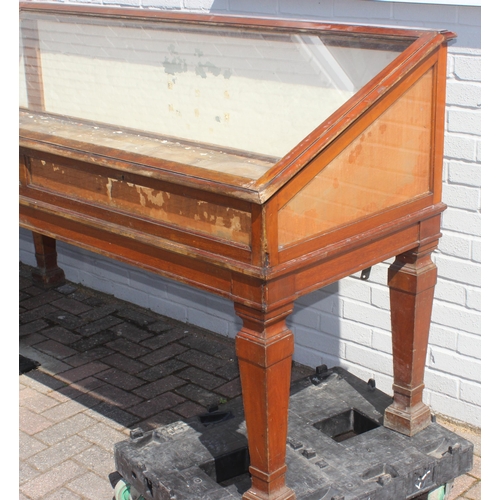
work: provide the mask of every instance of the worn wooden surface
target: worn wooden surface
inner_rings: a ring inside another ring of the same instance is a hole
[[[20,113],[20,127],[26,135],[41,134],[46,141],[66,139],[70,141],[78,142],[82,147],[87,149],[97,147],[101,150],[105,149],[161,160],[160,165],[166,170],[170,164],[185,164],[195,167],[255,180],[261,177],[278,159],[268,158],[218,149],[212,146],[188,143],[184,141],[125,130],[121,127],[102,124],[91,123],[62,118],[52,115],[44,115],[27,112]]]
[[[37,233],[33,233],[33,240],[37,265],[32,272],[32,277],[34,281],[47,287],[57,286],[64,283],[65,277],[64,271],[58,267],[57,262],[56,242],[53,238]]]
[[[424,372],[434,290],[437,279],[437,270],[429,255],[438,243],[431,237],[430,241],[422,244],[417,248],[399,255],[389,270],[388,280],[390,291],[394,374],[394,402],[385,412],[384,422],[385,426],[407,435],[413,435],[429,425],[431,418],[430,409],[422,402]]]
[[[236,311],[243,321],[243,326],[236,338],[236,351],[239,362],[244,404],[246,415],[252,415],[251,419],[247,419],[247,427],[251,460],[250,473],[252,477],[252,488],[243,497],[248,499],[267,498],[295,498],[295,494],[285,485],[285,461],[287,430],[287,420],[275,416],[287,415],[293,348],[293,334],[286,326],[286,318],[292,311],[294,304],[290,303],[271,311],[261,311],[238,305]]]
[[[138,217],[154,220],[242,244],[248,248],[250,243],[251,213],[245,210],[209,201],[206,196],[188,196],[187,189],[180,190],[173,185],[169,185],[151,180],[135,182],[130,177],[126,180],[122,176],[110,173],[102,169],[93,172],[80,165],[71,165],[35,158],[30,158],[31,185],[45,191],[50,191],[59,195],[66,193],[66,197],[81,201],[85,201],[94,205],[119,210]]]
[[[20,113],[20,225],[33,231],[40,276],[47,281],[64,279],[56,262],[55,240],[61,240],[233,300],[244,325],[236,339],[248,432],[253,487],[244,495],[246,499],[275,500],[296,497],[286,485],[286,436],[290,370],[294,337],[285,324],[296,298],[396,255],[389,278],[394,349],[394,404],[386,414],[387,425],[406,434],[413,434],[427,424],[430,410],[422,403],[423,373],[436,270],[429,257],[440,236],[442,155],[443,149],[446,45],[451,33],[340,26],[329,24],[209,17],[142,10],[22,3],[21,10],[76,13],[94,16],[137,16],[160,22],[179,21],[275,30],[355,32],[361,36],[400,38],[409,47],[388,66],[279,161],[201,145],[189,145],[129,131],[84,122],[80,123],[43,113],[43,73],[37,66],[37,42],[25,47],[26,76],[30,83],[29,109]]]

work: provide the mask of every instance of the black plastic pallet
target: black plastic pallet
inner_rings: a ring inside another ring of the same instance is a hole
[[[287,483],[301,500],[386,500],[415,499],[438,487],[449,483],[472,468],[473,445],[435,422],[411,438],[382,427],[384,410],[392,401],[390,397],[375,388],[373,381],[365,382],[340,368],[318,367],[317,375],[300,380],[291,386],[287,456]],[[245,424],[241,400],[234,400],[222,407],[185,422],[181,421],[147,432],[134,428],[129,440],[115,444],[116,471],[147,500],[226,500],[238,498],[250,487],[249,464]]]

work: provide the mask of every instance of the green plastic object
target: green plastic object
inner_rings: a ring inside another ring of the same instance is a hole
[[[115,486],[114,491],[114,496],[115,500],[145,500],[143,496],[138,493],[130,484],[121,479]]]
[[[430,492],[429,491],[428,500],[445,500],[446,496],[446,485],[441,485],[441,486]]]

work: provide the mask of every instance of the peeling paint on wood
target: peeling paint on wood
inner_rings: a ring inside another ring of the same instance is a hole
[[[250,245],[251,223],[251,213],[242,210],[217,204],[161,189],[156,189],[118,178],[84,171],[72,166],[64,166],[38,159],[32,159],[31,163],[32,185],[42,189],[64,194],[78,200],[83,200],[101,206],[119,209],[160,222],[177,225],[186,230],[197,231],[239,243]]]

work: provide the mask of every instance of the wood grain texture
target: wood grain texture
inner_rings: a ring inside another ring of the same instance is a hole
[[[243,395],[245,414],[253,417],[247,420],[247,429],[249,440],[249,449],[251,465],[249,471],[252,476],[252,487],[242,496],[248,500],[264,498],[289,499],[295,498],[293,491],[286,487],[285,480],[286,467],[285,463],[288,409],[293,348],[293,334],[286,326],[285,319],[292,311],[294,305],[289,303],[277,309],[261,311],[238,305],[235,309],[243,321],[243,326],[236,338],[236,348],[239,364]]]
[[[65,281],[65,275],[63,270],[57,266],[56,240],[50,237],[34,232],[33,237],[37,267],[32,270],[32,277],[35,282],[44,286],[45,287],[53,287],[62,285]]]
[[[430,182],[431,123],[433,74],[431,69],[380,116],[375,120],[281,209],[278,216],[278,245],[282,248],[312,236],[378,213],[430,192]]]
[[[448,32],[395,29],[267,19],[250,19],[95,6],[21,2],[20,11],[46,16],[60,13],[97,19],[144,19],[159,24],[184,22],[196,27],[234,27],[261,33],[333,34],[345,40],[359,36],[399,43],[407,49],[279,161],[199,144],[162,143],[162,138],[129,130],[113,131],[112,124],[70,121],[44,112],[43,77],[35,24],[20,27],[32,37],[23,48],[30,111],[20,111],[20,225],[33,231],[40,279],[50,284],[64,278],[57,264],[57,239],[232,300],[244,324],[236,339],[248,433],[253,487],[243,495],[248,500],[290,500],[296,496],[286,485],[286,431],[293,335],[285,323],[297,298],[386,259],[397,256],[389,272],[394,358],[394,403],[386,412],[386,425],[409,436],[428,425],[430,412],[422,402],[423,376],[436,269],[430,258],[440,236],[441,193],[446,67],[446,42],[454,35]]]
[[[437,269],[430,257],[431,252],[437,245],[437,239],[397,256],[388,273],[388,282],[390,291],[394,379],[394,401],[386,410],[384,420],[385,426],[407,435],[412,436],[427,426],[431,420],[430,408],[422,402],[424,373],[434,290],[437,279]]]
[[[251,213],[230,207],[191,197],[159,183],[152,183],[147,179],[137,182],[126,181],[118,172],[99,172],[93,173],[75,166],[65,165],[44,160],[32,159],[30,163],[31,173],[31,185],[77,200],[83,200],[101,207],[108,207],[141,217],[195,231],[250,246]]]

